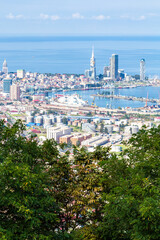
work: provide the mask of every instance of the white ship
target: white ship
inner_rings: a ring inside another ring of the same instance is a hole
[[[65,95],[58,98],[57,97],[57,101],[55,103],[59,105],[75,106],[76,107],[86,106],[88,105],[86,101],[85,101],[80,98],[78,98],[80,97],[76,94],[72,95]]]

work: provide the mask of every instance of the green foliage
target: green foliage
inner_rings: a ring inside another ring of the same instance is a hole
[[[62,123],[66,125],[68,124],[68,119],[65,117],[62,118]]]
[[[99,226],[100,236],[99,234],[99,239],[134,239],[132,240],[143,239],[147,240],[154,239],[160,239],[160,230],[159,226],[160,216],[160,201],[159,203],[160,195],[160,128],[154,129],[147,131],[144,129],[132,137],[128,144],[130,147],[122,153],[120,157],[114,157],[115,164],[114,168],[108,168],[108,174],[103,177],[103,183],[105,186],[104,200],[107,202],[104,208],[104,218],[102,222]],[[108,192],[106,187],[108,183]],[[116,175],[112,175],[115,171]]]
[[[25,129],[22,123],[18,121],[12,126],[5,126],[3,121],[0,121],[0,239],[7,240],[25,240],[29,239],[54,240],[152,240],[160,239],[160,226],[159,228],[160,217],[160,127],[149,130],[143,129],[131,138],[126,144],[127,148],[119,155],[110,154],[108,148],[97,147],[94,152],[89,152],[84,148],[74,147],[72,158],[69,152],[61,154],[59,149],[64,147],[51,140],[47,140],[40,146],[34,138],[27,139],[23,133]]]
[[[46,171],[46,165],[45,161],[42,157],[42,153],[41,148],[33,138],[28,140],[22,135],[24,127],[20,121],[17,121],[12,127],[8,126],[4,127],[4,123],[0,122],[0,165],[0,228],[1,239],[48,239],[52,239],[55,234],[54,231],[57,225],[58,219],[57,215],[58,207],[55,202],[52,192],[50,190],[50,178]]]

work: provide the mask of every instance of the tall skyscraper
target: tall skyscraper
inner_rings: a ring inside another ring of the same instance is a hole
[[[10,99],[13,100],[20,100],[20,87],[16,84],[14,84],[10,86]]]
[[[96,78],[96,69],[95,60],[94,51],[94,47],[92,50],[92,56],[90,62],[90,71],[92,72],[91,77],[91,79],[95,80]]]
[[[96,63],[94,53],[94,47],[92,50],[92,56],[90,60],[90,69],[89,70],[85,70],[85,75],[86,77],[91,79],[94,80],[96,79],[96,66],[95,61]]]
[[[8,78],[4,79],[3,80],[3,93],[10,93],[10,87],[12,84],[12,79],[6,79]]]
[[[140,80],[143,81],[145,80],[145,59],[141,59],[140,64]]]
[[[8,74],[8,68],[6,60],[6,58],[3,63],[2,71],[3,73]]]
[[[114,54],[112,54],[111,61],[111,77],[114,81],[115,80],[118,78],[118,55]]]

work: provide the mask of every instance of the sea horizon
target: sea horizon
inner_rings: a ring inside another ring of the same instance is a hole
[[[18,69],[24,69],[31,72],[49,73],[56,74],[54,73],[67,74],[84,74],[85,70],[89,68],[92,47],[94,44],[96,61],[97,75],[102,74],[104,66],[109,65],[109,59],[113,53],[119,54],[119,68],[126,70],[124,71],[130,75],[139,74],[140,64],[140,59],[145,58],[146,62],[146,74],[148,77],[152,77],[156,75],[160,76],[160,36],[75,36],[48,36],[0,36],[0,66],[6,58],[10,72],[14,72]]]

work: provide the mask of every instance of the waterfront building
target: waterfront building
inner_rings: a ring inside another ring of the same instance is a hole
[[[94,54],[94,47],[92,50],[92,55],[90,61],[90,69],[85,71],[85,75],[86,77],[92,79],[90,80],[95,80],[96,78],[96,62]]]
[[[111,61],[111,77],[114,81],[115,80],[118,78],[118,55],[116,54],[112,54]]]
[[[17,78],[23,79],[25,76],[25,70],[21,69],[19,70],[17,70]]]
[[[3,93],[10,93],[10,87],[12,84],[12,79],[3,79]]]
[[[94,47],[92,50],[92,56],[90,62],[90,69],[92,72],[91,79],[95,80],[96,78],[96,69],[95,60],[94,51]]]
[[[20,87],[16,84],[14,84],[10,86],[10,99],[13,100],[18,100],[19,102],[20,98]]]
[[[86,78],[91,78],[92,74],[92,71],[88,69],[86,71],[85,69],[85,74]]]
[[[145,59],[141,59],[140,64],[140,80],[143,81],[145,80]]]
[[[3,63],[2,70],[3,73],[8,74],[8,68],[6,58]]]
[[[120,79],[124,79],[125,77],[124,69],[120,69],[119,68],[118,73]]]
[[[110,66],[105,66],[103,72],[104,77],[110,77]]]

